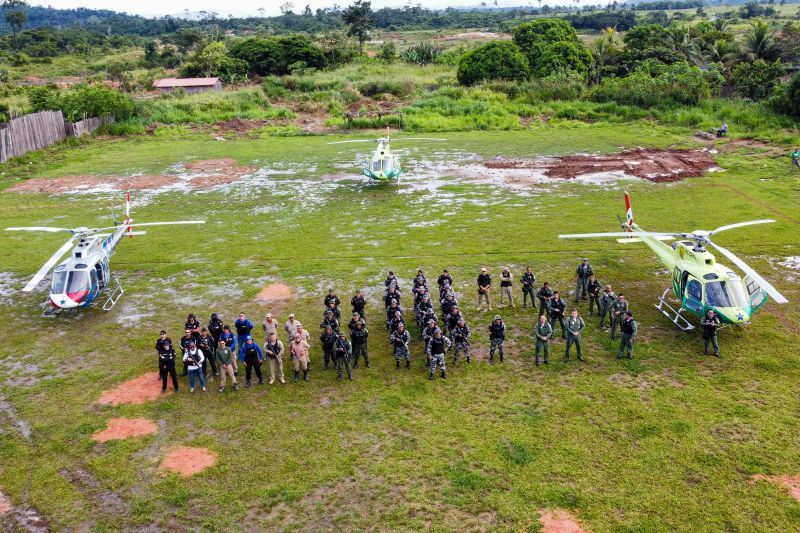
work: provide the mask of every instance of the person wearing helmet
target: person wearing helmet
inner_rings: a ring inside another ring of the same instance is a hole
[[[446,379],[446,366],[445,357],[446,351],[450,348],[451,344],[450,339],[444,336],[440,330],[437,330],[426,345],[425,353],[429,360],[429,380],[433,380],[435,371],[438,365],[441,369],[441,378]]]
[[[500,315],[495,315],[493,322],[489,325],[490,343],[489,363],[493,363],[493,359],[495,351],[498,351],[500,359],[500,363],[504,361],[504,344],[506,327]]]
[[[194,341],[191,341],[188,345],[187,351],[183,354],[183,360],[186,364],[188,369],[190,382],[190,392],[194,392],[196,379],[198,377],[202,391],[206,392],[205,382],[202,370],[202,365],[205,358],[202,351],[198,349]]]
[[[352,333],[355,329],[357,324],[361,324],[364,327],[366,327],[366,323],[362,317],[356,312],[354,312],[351,319],[348,323],[348,330]]]
[[[390,342],[393,348],[394,355],[396,362],[396,368],[400,369],[400,360],[405,357],[406,363],[406,368],[410,368],[410,359],[411,357],[409,349],[410,336],[403,323],[400,323],[395,331],[392,332],[390,338]]]
[[[454,328],[451,329],[451,335],[453,342],[453,365],[457,364],[460,352],[463,352],[465,359],[467,363],[471,362],[469,339],[471,332],[463,317],[460,317],[457,322]]]
[[[340,332],[337,337],[334,349],[334,352],[336,360],[337,380],[341,381],[343,377],[342,368],[345,368],[348,376],[348,380],[352,381],[353,380],[350,362],[351,352],[352,348],[344,333]]]
[[[264,384],[261,368],[263,361],[263,354],[259,345],[253,340],[252,336],[247,335],[239,351],[239,358],[245,365],[246,378],[245,387],[250,387],[252,372],[254,369],[260,385]]]

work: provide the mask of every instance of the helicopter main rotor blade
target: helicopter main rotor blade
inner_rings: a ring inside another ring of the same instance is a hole
[[[743,271],[755,280],[767,293],[776,303],[783,304],[787,303],[788,301],[780,292],[753,269],[741,259],[732,252],[710,241],[705,241],[715,248],[729,259]]]
[[[605,237],[670,237],[682,236],[679,234],[658,232],[639,232],[635,231],[631,232],[624,231],[622,232],[604,232],[594,233],[572,234],[563,234],[558,236],[558,238],[582,238]]]
[[[760,224],[773,223],[775,222],[775,220],[769,219],[761,219],[763,220],[758,220],[736,223],[719,227],[709,232],[709,235],[711,235],[719,232],[741,227]]]
[[[326,143],[329,145],[335,145],[349,143],[368,143],[377,142],[374,140],[369,140],[363,139],[361,140],[349,140],[332,142]]]
[[[407,137],[405,138],[395,138],[391,140],[396,141],[417,140],[441,141],[447,141],[447,139],[441,138],[413,138]]]
[[[184,225],[199,224],[203,224],[207,221],[201,220],[203,221],[183,221],[161,222],[142,223],[138,223],[124,224],[125,228],[132,227],[149,226],[172,225]],[[121,226],[115,226],[100,228],[92,228],[87,232],[95,233],[100,231],[117,229]]]
[[[57,232],[66,232],[71,233],[73,230],[65,228],[47,227],[10,227],[4,229],[7,231],[36,231],[56,233]]]
[[[31,292],[49,272],[52,267],[58,262],[61,257],[73,247],[73,240],[71,236],[48,260],[33,277],[29,281],[22,290],[24,292]]]

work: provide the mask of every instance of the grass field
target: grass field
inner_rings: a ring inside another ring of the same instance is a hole
[[[24,176],[171,174],[182,162],[226,157],[262,169],[252,178],[207,191],[134,192],[136,221],[207,218],[202,229],[151,228],[147,235],[123,242],[112,263],[127,292],[110,313],[94,309],[55,320],[38,318],[43,292],[24,295],[16,290],[63,241],[61,236],[0,234],[0,306],[5,330],[0,356],[0,489],[17,509],[34,509],[56,530],[413,530],[539,530],[540,509],[568,509],[591,531],[790,531],[800,529],[800,504],[778,485],[751,479],[755,475],[800,475],[796,344],[800,339],[798,271],[778,263],[800,255],[800,181],[790,174],[786,149],[720,146],[715,158],[724,171],[665,185],[635,180],[594,186],[575,182],[511,188],[442,174],[430,181],[410,171],[399,185],[365,185],[355,163],[372,145],[328,145],[344,136],[217,140],[197,135],[93,142],[38,160]],[[722,359],[703,357],[700,334],[677,332],[651,305],[670,280],[647,248],[600,241],[558,241],[559,232],[614,231],[624,189],[631,192],[637,222],[648,230],[688,230],[771,216],[777,223],[719,235],[718,242],[739,254],[790,298],[787,306],[767,305],[748,328],[721,331]],[[169,395],[142,405],[100,406],[101,392],[156,368],[153,342],[162,327],[176,340],[189,311],[206,321],[213,310],[231,322],[241,308],[258,323],[269,310],[282,322],[293,311],[313,334],[311,382],[217,393],[212,383],[207,393]],[[496,278],[505,264],[519,277],[525,265],[566,293],[573,288],[572,273],[581,256],[590,256],[600,280],[627,294],[641,327],[634,362],[614,360],[616,345],[590,319],[585,338],[586,364],[560,364],[563,343],[557,341],[549,368],[532,366],[531,310],[501,310],[509,329],[506,364],[487,364],[489,313],[475,312],[473,290],[479,267],[488,266]],[[449,379],[428,382],[419,340],[412,344],[412,370],[396,371],[378,315],[382,279],[393,268],[405,289],[420,266],[433,284],[442,267],[450,269],[472,330],[476,361],[450,368]],[[585,152],[607,153],[635,147],[698,147],[690,129],[573,123],[528,131],[446,133],[447,143],[407,141],[406,164],[444,165],[473,156],[536,157]],[[357,369],[354,382],[337,383],[333,371],[323,371],[317,334],[322,297],[331,286],[348,302],[355,288],[366,290],[372,369]],[[23,194],[0,192],[1,226],[31,225],[88,226],[109,222],[109,206],[122,204],[122,193]],[[216,465],[188,479],[163,473],[156,467],[167,450],[182,445],[206,447],[219,455]],[[90,436],[118,416],[147,418],[157,423],[157,435],[98,444]],[[253,301],[261,287],[279,280],[293,287],[293,300],[265,306]],[[0,517],[4,528],[20,527],[14,511]],[[18,168],[4,174],[3,189],[17,183]],[[27,438],[14,421],[32,428]]]

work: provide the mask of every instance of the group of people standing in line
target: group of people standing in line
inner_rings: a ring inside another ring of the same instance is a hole
[[[204,392],[208,366],[215,377],[220,375],[219,392],[224,391],[228,378],[237,391],[239,364],[245,365],[245,387],[251,387],[253,372],[261,385],[265,384],[261,366],[266,362],[269,369],[269,384],[279,381],[285,383],[283,359],[287,351],[291,358],[295,382],[309,381],[311,335],[293,313],[283,325],[288,341],[288,349],[278,337],[280,325],[268,312],[260,326],[265,340],[262,347],[253,338],[254,324],[242,311],[231,327],[223,322],[218,313],[212,313],[207,325],[201,325],[193,313],[188,316],[178,346],[182,354],[183,376],[189,375],[190,392],[194,391],[197,383]],[[446,353],[452,350],[452,364],[456,365],[462,355],[467,364],[471,362],[471,331],[460,309],[450,273],[446,269],[437,277],[439,315],[434,308],[427,279],[420,268],[413,280],[412,292],[414,317],[424,349],[430,380],[439,369],[441,378],[447,378]],[[370,368],[365,298],[360,290],[351,299],[352,314],[347,324],[349,339],[342,328],[341,300],[332,288],[324,297],[319,339],[323,353],[323,369],[335,368],[340,382],[346,374],[350,381],[361,359],[365,368]],[[548,282],[535,289],[536,277],[528,266],[521,276],[523,308],[539,309],[539,316],[533,332],[535,341],[534,362],[539,367],[541,354],[544,364],[549,364],[551,347],[557,326],[566,342],[564,362],[569,362],[574,345],[578,361],[584,361],[582,338],[586,325],[577,308],[566,314],[567,304]],[[599,315],[599,328],[610,327],[613,341],[619,328],[620,342],[616,357],[632,359],[638,326],[623,294],[615,294],[610,285],[603,286],[597,279],[587,258],[576,267],[574,302],[588,301],[588,316]],[[382,302],[385,312],[385,326],[397,369],[411,367],[411,337],[402,303],[402,289],[395,273],[390,270],[384,282]],[[167,390],[167,379],[171,377],[173,388],[178,391],[176,350],[166,331],[162,330],[155,344],[159,357],[159,368],[163,391]],[[506,327],[501,315],[495,315],[488,327],[489,363],[494,364],[495,352],[504,363]],[[477,279],[477,311],[492,310],[492,279],[486,268],[482,268]],[[506,266],[500,273],[500,305],[514,307],[514,277]],[[709,326],[703,320],[706,351],[711,342],[717,356],[720,351],[715,337],[720,320],[711,315]],[[709,328],[714,335],[705,336]]]

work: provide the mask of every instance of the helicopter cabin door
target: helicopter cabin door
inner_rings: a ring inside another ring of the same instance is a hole
[[[749,275],[745,277],[744,284],[751,308],[751,314],[760,307],[768,300],[765,293],[758,282]]]
[[[703,289],[703,285],[700,280],[687,272],[685,272],[684,277],[685,281],[682,302],[684,308],[693,313],[701,317],[703,313],[703,297],[702,293]]]
[[[89,272],[90,284],[89,297],[89,301],[93,300],[97,294],[100,290],[100,286],[98,278],[98,270],[94,269],[90,269]]]

